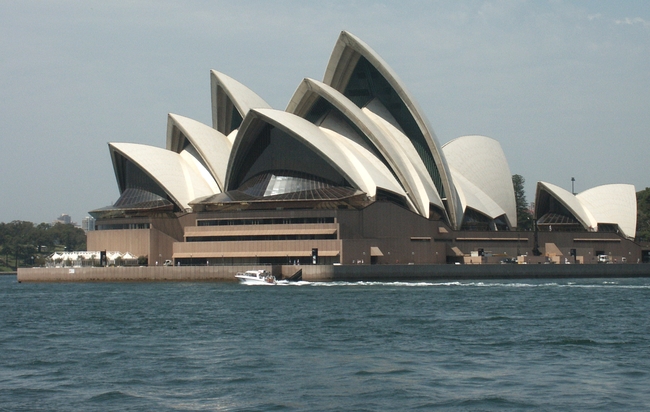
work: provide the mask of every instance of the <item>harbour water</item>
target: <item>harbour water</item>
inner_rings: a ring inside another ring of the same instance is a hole
[[[444,410],[499,411],[503,410],[642,411],[650,409],[650,278],[622,279],[524,280],[443,282],[307,283],[266,287],[213,282],[111,283],[17,283],[14,276],[1,276],[0,285],[0,411],[138,410],[187,411],[216,410],[235,411],[264,410]]]

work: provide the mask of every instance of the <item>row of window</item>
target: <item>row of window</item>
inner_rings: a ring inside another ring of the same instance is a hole
[[[337,239],[337,234],[326,234],[322,235],[308,234],[306,235],[253,235],[231,236],[212,236],[190,237],[186,238],[186,242],[215,242],[238,241],[271,241],[294,240],[333,240]]]
[[[127,224],[105,224],[97,225],[97,230],[113,230],[136,229],[150,229],[150,223],[131,223]]]
[[[246,219],[213,219],[197,220],[197,226],[225,226],[248,225],[277,225],[284,224],[282,225],[291,224],[321,224],[334,223],[335,221],[334,217],[306,217],[302,218],[268,218]]]

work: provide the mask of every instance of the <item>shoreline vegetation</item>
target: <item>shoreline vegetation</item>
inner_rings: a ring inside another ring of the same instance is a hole
[[[36,224],[25,221],[13,221],[8,223],[0,223],[0,273],[7,272],[16,272],[18,268],[23,267],[44,266],[47,257],[57,251],[86,250],[86,234],[82,229],[73,225],[58,222],[53,224],[47,223]]]

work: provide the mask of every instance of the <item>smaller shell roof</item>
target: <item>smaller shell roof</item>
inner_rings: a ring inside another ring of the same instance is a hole
[[[494,200],[478,187],[468,180],[460,173],[452,167],[450,168],[455,185],[458,190],[459,196],[464,209],[468,207],[473,209],[492,219],[495,219],[502,215],[506,215],[506,213]]]
[[[178,153],[182,150],[179,133],[176,133],[176,130],[180,131],[191,143],[201,157],[201,159],[208,169],[222,191],[225,182],[226,170],[230,154],[232,148],[232,144],[228,137],[209,126],[192,119],[182,116],[170,113],[168,116],[167,139],[167,149]]]
[[[636,192],[633,185],[625,184],[613,184],[598,186],[587,190],[579,194],[575,195],[560,187],[544,182],[538,182],[536,198],[539,204],[540,194],[542,190],[548,193],[564,205],[578,219],[585,229],[591,228],[595,229],[600,224],[616,224],[623,236],[633,240],[636,230],[637,208]]]
[[[459,174],[472,183],[472,190],[478,190],[491,199],[506,215],[511,227],[517,227],[516,203],[512,181],[512,176],[504,153],[500,144],[495,140],[484,136],[473,135],[460,137],[445,144],[442,149],[450,168],[455,169],[454,184]],[[461,184],[464,191],[470,190],[471,186]],[[479,205],[465,204],[480,211]],[[469,194],[464,194],[468,200]]]
[[[585,209],[583,205],[577,197],[568,191],[558,186],[545,182],[539,181],[537,187],[536,204],[539,204],[539,198],[541,191],[546,191],[568,209],[583,226],[585,229],[590,228],[597,228],[597,222],[592,215],[589,210]]]
[[[230,101],[241,117],[243,119],[251,108],[271,108],[271,106],[258,95],[243,84],[224,74],[215,70],[210,71],[212,95],[212,111],[213,127],[218,130],[223,131],[222,128],[226,126],[221,124],[228,116],[228,105],[223,103]],[[224,132],[229,134],[232,130],[227,130]]]
[[[359,170],[354,158],[349,155],[349,149],[343,146],[341,142],[333,139],[320,128],[302,118],[287,112],[270,109],[252,109],[246,117],[243,122],[234,145],[228,168],[228,176],[226,180],[226,186],[229,191],[237,188],[232,186],[242,182],[232,182],[234,176],[238,176],[239,170],[234,170],[242,161],[241,157],[246,155],[248,149],[257,136],[255,132],[248,132],[252,124],[260,121],[280,129],[302,143],[324,160],[335,170],[358,189],[368,193],[374,192],[373,188],[369,186],[363,175],[364,171]],[[278,156],[283,155],[279,152]]]
[[[117,158],[112,153],[117,152],[135,164],[164,190],[182,210],[189,209],[189,202],[198,197],[214,194],[209,184],[196,168],[196,166],[187,162],[180,154],[164,149],[146,145],[130,143],[108,143],[114,163]],[[114,164],[116,175],[120,175],[122,171],[118,170],[118,164]]]
[[[580,193],[576,196],[580,201],[591,213],[596,221],[599,223],[617,224],[624,235],[629,238],[634,238],[636,232],[637,216],[637,203],[635,187],[629,184],[609,184],[592,188]]]

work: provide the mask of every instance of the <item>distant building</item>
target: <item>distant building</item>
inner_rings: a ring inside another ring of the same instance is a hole
[[[96,219],[91,216],[88,216],[82,219],[81,228],[86,232],[95,230],[95,223]]]
[[[62,214],[55,220],[54,224],[55,223],[72,224],[72,220],[70,216],[67,214]]]

